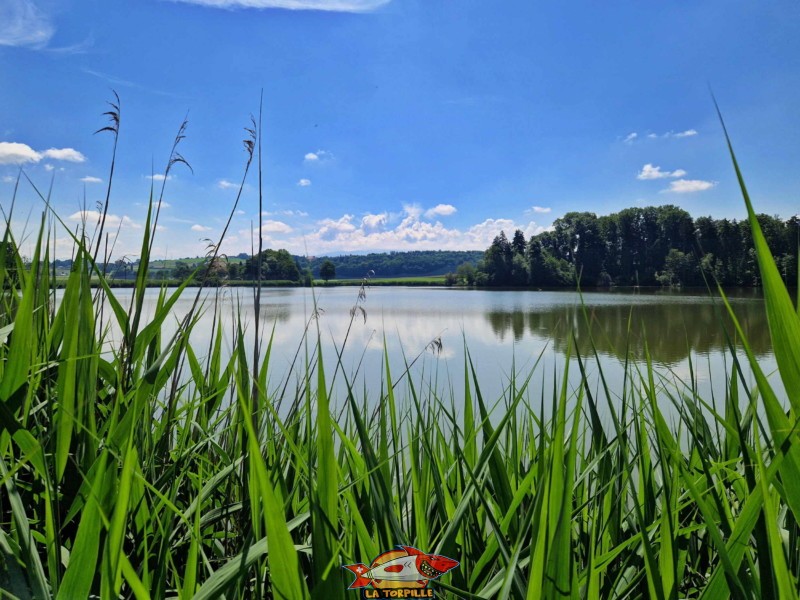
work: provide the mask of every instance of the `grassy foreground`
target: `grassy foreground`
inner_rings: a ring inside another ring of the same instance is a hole
[[[466,349],[463,398],[443,398],[408,376],[408,365],[385,362],[382,390],[354,389],[339,364],[324,364],[314,319],[297,347],[298,386],[270,394],[270,342],[246,347],[244,315],[233,315],[232,352],[223,351],[223,323],[232,319],[208,305],[218,324],[209,348],[194,347],[188,340],[201,308],[198,300],[173,338],[161,330],[183,288],[160,295],[154,318],[142,323],[146,269],[141,270],[130,306],[121,306],[96,264],[97,248],[77,237],[74,264],[60,304],[54,304],[47,230],[43,221],[31,266],[0,254],[0,598],[357,598],[341,565],[365,562],[400,543],[453,558],[461,565],[432,584],[440,596],[456,598],[797,598],[800,567],[800,318],[775,267],[742,182],[760,267],[773,346],[790,407],[782,406],[739,330],[733,334],[746,354],[758,388],[748,389],[731,340],[731,372],[714,374],[728,380],[725,398],[699,398],[691,385],[669,384],[648,362],[628,362],[623,381],[600,380],[600,385],[568,388],[566,371],[554,389],[528,389],[536,371],[510,381],[502,398],[484,398]],[[160,202],[154,195],[142,245],[143,265],[147,263]],[[671,398],[681,419],[669,424],[656,398]],[[595,353],[576,356],[579,370],[601,368]],[[121,343],[109,349],[106,337],[110,322],[123,333]],[[337,376],[349,393],[332,398]],[[350,317],[359,318],[360,293]],[[168,168],[183,159],[173,151]]]

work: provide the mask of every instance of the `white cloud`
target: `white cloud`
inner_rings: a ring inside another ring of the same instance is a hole
[[[688,173],[682,169],[678,169],[674,171],[662,171],[660,167],[648,163],[643,166],[641,171],[637,175],[637,179],[642,180],[650,180],[666,178],[675,178],[684,176]]]
[[[45,170],[49,172],[54,170],[56,168],[51,164],[45,164],[44,167]]]
[[[453,205],[447,204],[439,204],[434,207],[428,210],[424,213],[427,218],[432,218],[436,216],[448,216],[453,214],[458,211]]]
[[[0,4],[0,46],[7,46],[30,47],[36,49],[44,48],[52,37],[55,30],[48,17],[38,9],[32,0],[3,0]]]
[[[240,187],[236,184],[225,179],[220,179],[217,183],[217,187],[221,189],[228,189],[236,188]]]
[[[84,155],[75,149],[69,148],[58,149],[54,148],[49,149],[42,152],[38,152],[26,144],[14,142],[0,142],[0,164],[14,164],[37,163],[44,158],[74,162],[84,162],[86,159]],[[51,165],[49,169],[47,165],[48,170],[53,170]]]
[[[81,163],[86,161],[86,157],[78,151],[72,148],[64,148],[60,149],[53,148],[46,150],[42,153],[42,157],[58,160],[72,162]]]
[[[261,216],[275,216],[298,217],[307,217],[308,213],[302,210],[282,209],[284,210],[272,211],[263,211]]]
[[[99,224],[102,218],[102,213],[96,210],[85,210],[73,213],[67,219],[74,222],[86,222],[87,227]],[[105,223],[106,227],[116,228],[120,226],[123,228],[140,229],[141,225],[133,221],[126,215],[121,216],[110,214],[106,214]]]
[[[341,233],[350,233],[356,231],[356,226],[352,224],[353,215],[345,214],[340,219],[336,220],[328,218],[317,222],[320,227],[318,231],[314,235],[321,240],[335,240]]]
[[[419,219],[423,213],[423,210],[421,206],[415,203],[411,204],[403,204],[403,211],[407,218]]]
[[[162,200],[161,203],[160,202],[162,208],[171,208],[172,205],[171,204],[167,202]]]
[[[31,147],[25,144],[12,142],[0,142],[0,164],[22,164],[32,162],[39,162],[42,158],[41,154],[32,149]]]
[[[509,235],[517,229],[521,229],[528,237],[546,230],[533,221],[526,223],[518,223],[510,219],[489,219],[464,229],[446,227],[440,222],[424,221],[425,213],[417,204],[405,204],[401,213],[364,214],[359,221],[352,214],[344,214],[339,219],[329,218],[318,221],[316,231],[297,232],[291,236],[266,237],[274,246],[285,248],[292,252],[320,254],[335,252],[344,252],[431,249],[485,249],[502,229]],[[243,230],[241,234],[244,239],[250,234]]]
[[[149,175],[145,177],[154,181],[159,181],[170,180],[172,179],[172,175],[166,176],[166,178],[164,174],[152,174],[154,175]]]
[[[304,162],[309,163],[319,163],[325,161],[332,160],[334,155],[330,152],[325,150],[318,150],[314,152],[309,152],[305,154],[304,158]]]
[[[5,183],[13,183],[17,180],[14,177],[10,176],[4,176],[1,180]]]
[[[698,135],[698,132],[694,129],[689,129],[684,131],[675,133],[674,131],[669,131],[660,135],[654,133],[650,133],[646,136],[650,139],[658,139],[659,137],[668,139],[671,138],[683,138],[690,137]]]
[[[388,214],[384,212],[380,214],[367,214],[362,217],[361,225],[363,229],[368,230],[366,229],[372,230],[377,229],[386,225],[388,220]]]
[[[311,186],[312,183],[310,179],[305,178],[301,178],[297,183],[298,186],[302,187],[306,187]]]
[[[669,177],[671,173],[669,172],[664,172],[660,170],[660,168],[649,163],[644,165],[642,169],[637,176],[637,179],[644,180],[657,179]]]
[[[368,12],[378,8],[390,2],[392,0],[172,0],[174,1],[216,8],[224,8],[228,9],[245,8],[265,9],[276,8],[292,10],[312,10],[338,12]]]
[[[663,190],[665,192],[680,193],[689,193],[707,190],[715,186],[717,182],[698,180],[690,180],[681,179],[670,182],[670,188]]]
[[[272,220],[266,220],[262,222],[262,231],[268,233],[277,233],[284,234],[289,233],[293,231],[292,227],[280,221]]]
[[[206,232],[211,230],[213,228],[197,224],[195,224],[191,226],[191,230],[197,232]]]
[[[84,177],[79,180],[85,183],[102,183],[102,179],[96,177],[90,176],[86,176]]]
[[[240,210],[237,210],[235,214],[240,215],[244,215],[247,213],[243,210],[239,209]]]
[[[530,210],[524,212],[530,212],[540,214],[546,214],[550,213],[552,209],[550,207],[532,206]]]
[[[624,143],[628,143],[629,144],[634,142],[638,137],[638,133],[634,132],[632,132],[625,137],[623,141]]]

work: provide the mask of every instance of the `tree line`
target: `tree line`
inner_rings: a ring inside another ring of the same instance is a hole
[[[574,286],[579,277],[583,286],[639,285],[644,286],[704,286],[704,275],[726,286],[758,286],[760,282],[749,222],[707,217],[692,218],[685,210],[672,205],[655,207],[629,208],[616,213],[599,217],[593,212],[570,212],[555,221],[552,229],[526,240],[522,231],[516,230],[509,241],[504,231],[496,236],[472,276],[474,284],[490,286]],[[798,273],[798,244],[800,233],[800,219],[796,216],[786,220],[760,213],[757,217],[783,277],[788,285],[796,285]],[[471,283],[456,273],[454,278],[463,283]]]
[[[303,257],[290,254],[287,250],[266,249],[261,254],[261,280],[267,281],[309,285],[312,279],[360,279],[370,272],[378,277],[404,277],[441,275],[453,270],[463,263],[476,264],[484,255],[483,251],[415,251],[315,257]],[[200,271],[207,284],[215,284],[224,280],[255,281],[258,276],[258,258],[241,253],[232,260],[220,257],[212,267]],[[151,269],[152,274],[183,281],[200,265],[205,263],[203,258],[178,260],[171,269]],[[113,272],[123,278],[128,275],[124,265]]]

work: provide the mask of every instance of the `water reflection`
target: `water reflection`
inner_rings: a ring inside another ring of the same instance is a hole
[[[324,288],[313,291],[304,288],[269,289],[262,292],[260,337],[273,340],[269,384],[271,392],[303,376],[302,359],[306,354],[304,332],[316,306],[320,317],[311,321],[310,344],[320,333],[324,363],[332,372],[338,365],[357,389],[364,390],[370,403],[379,399],[385,370],[384,350],[394,374],[404,373],[407,362],[420,357],[408,374],[422,390],[430,384],[458,404],[463,395],[465,342],[485,398],[502,398],[512,369],[523,378],[540,361],[529,386],[534,395],[553,388],[553,375],[568,366],[571,387],[579,384],[580,371],[574,363],[568,364],[565,357],[569,338],[574,332],[582,356],[590,355],[589,334],[578,293],[559,291],[483,291],[440,288],[373,288],[367,291],[366,322],[360,316],[351,324],[350,312],[358,292],[352,288]],[[691,371],[687,357],[702,358],[707,368],[693,371],[702,398],[724,392],[727,350],[720,319],[732,330],[721,305],[706,295],[626,293],[584,293],[583,300],[591,319],[591,330],[601,361],[589,361],[590,379],[601,369],[610,382],[623,380],[626,346],[634,360],[643,361],[645,341],[659,369],[688,381]],[[232,289],[217,297],[212,290],[207,293],[205,311],[191,334],[191,342],[202,360],[213,339],[215,316],[222,320],[223,359],[231,354],[239,318],[243,324],[245,348],[254,347],[254,304],[252,290]],[[729,299],[765,372],[773,372],[776,366],[770,343],[763,302],[757,295],[745,294]],[[164,323],[164,336],[170,336],[191,305],[195,293],[189,292],[173,306],[174,318]],[[106,333],[107,350],[118,347],[121,339],[118,329],[112,325]],[[145,302],[145,321],[153,315],[159,292],[152,289]],[[445,347],[436,354],[425,350],[431,340],[440,336]],[[336,402],[345,398],[343,376],[337,378]],[[131,299],[128,290],[118,290],[117,297],[124,303]]]
[[[706,354],[726,351],[725,329],[734,339],[732,322],[721,303],[714,303],[708,298],[672,297],[672,301],[625,302],[586,306],[589,323],[580,305],[561,304],[540,309],[524,310],[518,307],[501,310],[489,310],[484,314],[493,332],[501,342],[511,339],[520,343],[528,336],[551,340],[556,351],[566,352],[568,337],[574,334],[579,350],[583,353],[590,352],[590,326],[596,349],[602,354],[624,359],[627,354],[643,358],[646,343],[653,360],[665,364],[674,364],[686,358],[692,353]],[[760,356],[772,352],[764,308],[760,301],[734,301],[735,312],[754,352]]]

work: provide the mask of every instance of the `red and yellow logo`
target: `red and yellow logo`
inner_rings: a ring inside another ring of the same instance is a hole
[[[348,589],[363,589],[363,598],[433,598],[433,590],[426,589],[430,581],[439,577],[459,565],[458,561],[439,555],[426,554],[410,546],[398,546],[397,549],[385,552],[376,557],[369,566],[361,563],[343,566],[355,575],[355,579]]]

